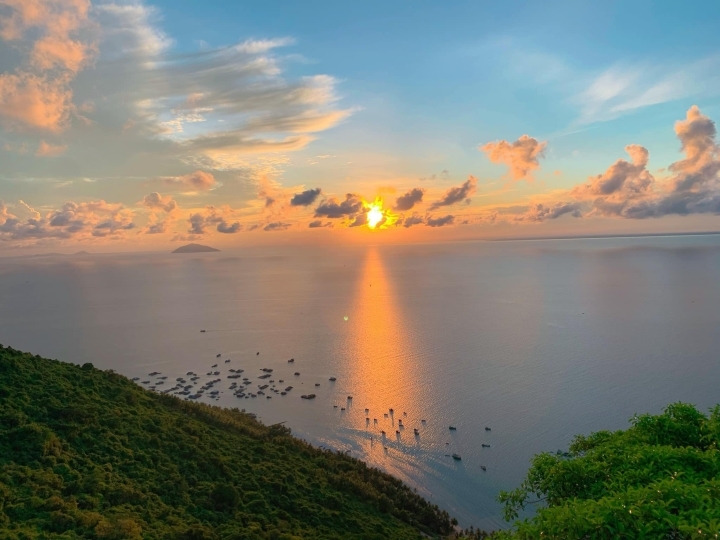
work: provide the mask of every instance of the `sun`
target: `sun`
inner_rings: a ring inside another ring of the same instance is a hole
[[[370,230],[375,230],[386,229],[396,223],[399,216],[395,215],[388,209],[383,208],[383,198],[379,196],[372,201],[362,200],[365,217],[365,222]]]
[[[367,221],[369,228],[374,229],[377,225],[381,223],[385,217],[381,206],[377,204],[372,204],[369,209],[367,213]]]

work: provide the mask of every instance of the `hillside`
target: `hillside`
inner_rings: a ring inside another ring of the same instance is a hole
[[[319,450],[291,436],[288,428],[264,426],[245,413],[188,402],[142,390],[123,376],[107,371],[49,360],[0,346],[0,527],[2,538],[25,539],[58,537],[67,538],[226,539],[419,539],[422,531],[436,537],[452,530],[449,516],[414,493],[396,479],[345,455]]]
[[[170,253],[190,253],[213,252],[217,252],[221,250],[204,245],[193,243],[179,247]]]

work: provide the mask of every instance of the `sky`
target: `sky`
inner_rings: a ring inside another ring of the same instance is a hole
[[[714,119],[720,118],[720,2],[698,1],[691,6],[667,1],[432,2],[421,0],[389,2],[170,0],[154,1],[0,0],[0,254],[74,250],[103,251],[164,249],[195,241],[220,247],[278,243],[427,242],[493,238],[720,231],[720,160]]]

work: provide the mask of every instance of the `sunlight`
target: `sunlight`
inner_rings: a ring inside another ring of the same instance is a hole
[[[398,216],[394,214],[388,209],[383,209],[383,199],[378,196],[373,202],[363,201],[364,208],[366,209],[366,217],[368,228],[375,230],[384,229],[393,224],[397,221]]]
[[[367,216],[368,226],[373,229],[383,220],[384,216],[381,208],[376,205],[372,205],[369,210]]]

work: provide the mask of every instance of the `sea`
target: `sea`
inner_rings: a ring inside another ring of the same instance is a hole
[[[265,424],[281,423],[312,444],[350,454],[399,478],[458,519],[462,527],[505,528],[497,493],[520,485],[535,453],[565,451],[575,435],[626,428],[635,413],[658,413],[671,402],[689,402],[706,411],[720,401],[720,235],[698,236],[464,242],[435,244],[322,247],[257,247],[196,254],[140,253],[0,258],[0,343],[46,357],[113,370],[164,392],[191,371],[200,376],[192,391],[215,379],[216,399],[207,392],[197,401],[254,412]],[[264,395],[238,398],[230,388],[232,368],[251,380],[245,394],[256,393],[258,384],[270,384]],[[258,380],[264,369],[273,369],[271,377]]]

